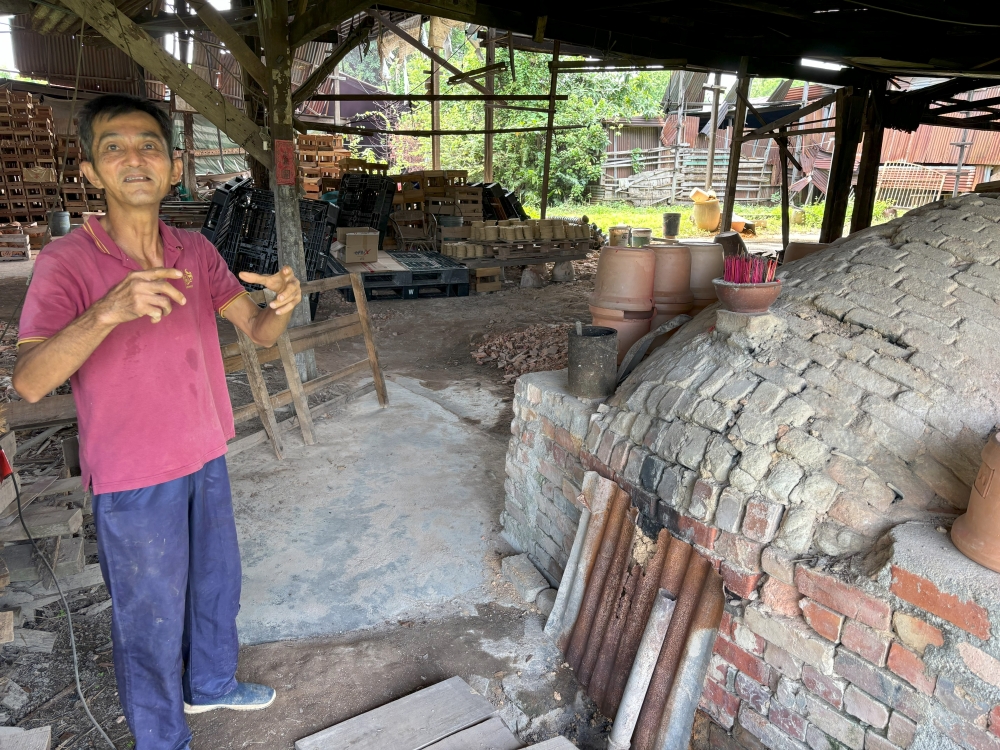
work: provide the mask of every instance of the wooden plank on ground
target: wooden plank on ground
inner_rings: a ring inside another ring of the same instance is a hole
[[[6,546],[0,550],[0,558],[9,571],[10,583],[36,583],[49,575],[43,562],[36,557],[32,546],[28,543]],[[85,569],[84,540],[80,537],[73,537],[62,541],[59,547],[58,561],[55,567],[56,575],[60,578],[80,573]]]
[[[14,633],[14,612],[10,610],[6,611],[0,611],[0,644],[5,644],[13,641]]]
[[[499,717],[494,717],[482,723],[453,735],[430,746],[427,750],[517,750],[523,747],[517,737],[510,732]]]
[[[7,429],[14,430],[35,429],[76,422],[77,418],[75,403],[71,394],[48,396],[35,403],[30,403],[26,401],[14,401],[0,405],[0,429],[6,420]]]
[[[294,750],[383,750],[390,747],[394,750],[422,750],[447,737],[489,719],[496,714],[496,709],[458,676],[447,680],[348,720],[296,742]]]
[[[12,645],[29,653],[34,653],[51,654],[58,634],[39,630],[31,629],[14,628]]]
[[[27,730],[16,727],[0,727],[0,746],[5,750],[49,750],[51,746],[51,726],[44,727]]]
[[[81,509],[70,509],[34,506],[24,512],[24,522],[31,534],[36,540],[53,536],[71,535],[77,533],[82,526],[83,514]],[[24,533],[21,523],[18,522],[0,530],[0,542],[10,542],[27,541],[28,537]]]

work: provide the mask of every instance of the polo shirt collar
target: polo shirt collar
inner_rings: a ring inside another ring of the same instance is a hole
[[[138,264],[120,249],[107,233],[96,216],[90,216],[82,229],[92,238],[98,251],[116,258],[124,265],[135,270],[141,270]],[[159,219],[160,235],[164,250],[164,267],[173,268],[183,248],[181,239],[174,230]]]

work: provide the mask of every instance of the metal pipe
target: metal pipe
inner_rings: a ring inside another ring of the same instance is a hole
[[[557,592],[553,608],[547,620],[544,631],[550,638],[555,638],[560,631],[567,606],[571,590],[578,572],[579,563],[591,517],[591,511],[586,508],[582,508],[575,537]]]
[[[679,598],[681,589],[693,551],[691,545],[681,540],[674,538],[669,547],[659,583],[659,587],[667,590],[673,598]]]
[[[661,750],[686,750],[689,746],[696,710],[702,694],[707,670],[710,662],[724,607],[723,585],[721,576],[713,570],[706,577],[684,651],[661,722],[655,747]]]
[[[563,653],[567,652],[573,628],[578,617],[586,591],[586,585],[602,540],[610,504],[616,494],[616,485],[595,472],[587,472],[584,476],[582,495],[591,515],[572,586],[570,590],[558,635],[555,639],[557,646]]]
[[[588,687],[598,659],[602,642],[609,622],[615,610],[615,605],[621,596],[628,574],[628,564],[631,556],[632,544],[636,531],[635,518],[638,510],[632,508],[626,492],[622,491],[629,509],[620,530],[612,562],[600,593],[597,610],[576,676],[581,686]]]
[[[612,715],[605,708],[605,698],[615,658],[622,636],[631,613],[631,607],[636,588],[641,577],[642,567],[636,563],[629,572],[622,592],[618,598],[616,610],[609,622],[599,648],[598,655],[590,686],[590,696],[605,715]]]
[[[620,491],[615,496],[601,540],[600,549],[592,567],[579,615],[576,620],[566,654],[568,662],[574,670],[578,670],[585,652],[587,641],[596,615],[602,589],[612,562],[617,541],[626,515],[627,502]]]
[[[657,734],[666,703],[669,696],[702,588],[710,566],[706,559],[697,554],[692,554],[672,619],[640,712],[633,740],[633,746],[638,750],[654,750]]]
[[[630,615],[616,653],[610,680],[605,694],[602,712],[607,716],[614,715],[620,703],[639,648],[643,633],[655,603],[660,584],[660,579],[672,538],[665,528],[658,535],[656,553],[643,572],[642,579],[638,584],[634,600],[630,609]]]
[[[608,750],[629,750],[631,738],[660,652],[676,605],[675,601],[665,589],[659,589],[653,602],[653,608],[644,629],[635,658],[626,683],[621,701],[614,720],[608,743]]]

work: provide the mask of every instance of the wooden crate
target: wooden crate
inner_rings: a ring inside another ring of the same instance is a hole
[[[481,221],[483,216],[482,188],[456,187],[452,187],[448,189],[448,194],[454,201],[456,211],[456,215],[471,217]]]
[[[470,281],[472,288],[476,293],[486,293],[500,291],[502,287],[500,267],[487,267],[483,268],[470,269]]]
[[[13,260],[27,260],[31,258],[31,250],[29,237],[24,234],[0,234],[0,261]]]

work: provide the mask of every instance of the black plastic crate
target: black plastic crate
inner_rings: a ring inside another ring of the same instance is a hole
[[[380,232],[380,249],[392,208],[392,203],[398,184],[393,180],[383,176],[358,173],[346,173],[342,178],[337,200],[337,204],[340,210],[337,226],[346,227],[370,227]]]
[[[252,182],[249,177],[235,177],[216,189],[202,228],[201,233],[212,242],[223,241],[228,229],[232,213],[232,199],[240,191],[250,188]]]
[[[469,296],[469,270],[449,257],[437,253],[390,252],[385,253],[404,267],[399,270],[383,270],[361,273],[367,299],[385,298],[412,299],[430,297]],[[349,271],[336,259],[331,256],[327,262],[327,276],[344,274]],[[353,289],[343,288],[342,292],[349,301],[354,301]]]
[[[250,188],[238,191],[229,201],[228,229],[221,241],[214,243],[231,270],[237,274],[242,271],[273,275],[279,269],[273,195],[270,191]],[[323,277],[331,244],[336,234],[337,206],[320,201],[301,199],[299,203],[307,281]],[[249,289],[257,289],[258,285],[244,284]]]

